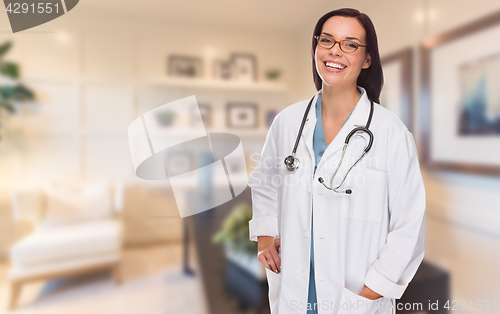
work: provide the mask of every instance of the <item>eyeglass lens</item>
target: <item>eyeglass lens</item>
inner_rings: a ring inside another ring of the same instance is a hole
[[[354,41],[350,40],[343,40],[339,42],[338,42],[342,51],[345,52],[351,53],[356,51],[358,47],[358,43]],[[324,36],[319,36],[318,41],[319,45],[324,48],[329,49],[333,47],[336,42],[331,38]]]

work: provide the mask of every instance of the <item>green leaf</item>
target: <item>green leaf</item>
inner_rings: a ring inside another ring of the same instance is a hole
[[[0,45],[0,60],[6,52],[11,48],[12,44],[11,40],[4,43],[5,44]]]
[[[13,87],[11,86],[0,86],[0,99],[6,99],[4,100],[10,99],[19,101],[23,101],[30,100],[34,99],[34,95],[33,92],[24,86],[20,84]]]
[[[9,62],[1,62],[0,65],[0,73],[6,76],[10,77],[14,79],[18,79],[19,77],[19,65],[15,63]]]
[[[13,105],[12,104],[5,101],[1,101],[3,102],[0,102],[0,108],[6,108],[4,109],[11,113],[15,113],[16,111]]]
[[[20,84],[14,87],[14,91],[17,100],[33,100],[34,98],[34,93],[22,84]]]
[[[0,86],[0,93],[4,99],[10,99],[15,98],[15,91],[13,87],[9,86]]]

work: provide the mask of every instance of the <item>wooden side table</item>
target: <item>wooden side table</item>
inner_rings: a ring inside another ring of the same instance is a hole
[[[409,284],[401,299],[396,300],[396,313],[401,314],[421,312],[436,314],[448,313],[447,309],[443,307],[449,299],[449,274],[445,271],[423,260],[413,279]],[[436,302],[438,302],[438,310],[429,310],[429,305]],[[422,304],[422,309],[418,309],[414,307],[414,304]]]
[[[254,280],[243,270],[226,259],[222,245],[211,243],[212,236],[220,230],[226,218],[237,204],[244,201],[251,205],[251,195],[249,187],[245,191],[232,200],[215,208],[183,219],[187,222],[188,228],[196,249],[200,271],[195,274],[201,277],[206,295],[209,314],[236,314],[241,313],[250,314],[269,314],[268,291],[267,280],[260,284]],[[189,199],[190,206],[196,206],[199,200]]]

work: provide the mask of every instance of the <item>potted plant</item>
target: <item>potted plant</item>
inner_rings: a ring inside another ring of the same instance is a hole
[[[213,236],[212,241],[215,243],[223,243],[224,247],[224,251],[226,256],[230,262],[235,264],[247,272],[258,280],[266,280],[265,270],[261,263],[257,260],[258,243],[254,241],[249,241],[249,222],[252,218],[252,210],[250,205],[246,203],[239,203],[233,210],[223,223],[223,226],[220,231]]]
[[[8,114],[16,113],[16,105],[34,99],[34,95],[32,91],[26,87],[19,81],[20,75],[20,67],[17,63],[5,61],[4,57],[13,44],[9,41],[0,45],[0,126],[1,128],[2,114],[5,110]],[[0,140],[1,138],[1,132],[0,134]]]
[[[174,111],[168,110],[164,111],[162,111],[156,114],[156,116],[158,123],[162,126],[168,126],[166,127],[172,126],[173,123],[177,115]]]

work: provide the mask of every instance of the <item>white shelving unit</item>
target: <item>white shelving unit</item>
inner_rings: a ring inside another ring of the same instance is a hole
[[[40,94],[40,103],[27,110],[23,128],[24,143],[22,163],[19,176],[26,180],[36,180],[47,177],[76,180],[92,180],[99,177],[104,173],[125,180],[135,177],[126,157],[130,154],[128,144],[128,127],[133,120],[146,112],[163,104],[195,94],[198,104],[210,105],[210,124],[205,126],[207,133],[231,133],[240,137],[246,153],[259,152],[268,133],[267,112],[272,109],[278,112],[290,104],[290,95],[287,85],[281,82],[260,80],[253,82],[244,82],[212,79],[208,77],[196,78],[169,77],[165,72],[156,70],[165,66],[163,59],[161,65],[157,53],[150,53],[141,50],[139,35],[124,35],[123,40],[110,43],[107,36],[98,37],[82,32],[73,34],[70,42],[61,43],[56,36],[46,35],[43,39],[46,45],[36,52],[30,40],[16,45],[24,47],[23,54],[24,62],[23,81]],[[227,104],[240,102],[257,104],[257,124],[255,128],[229,128]],[[184,133],[166,131],[167,136],[182,137]],[[144,57],[145,53],[155,58],[150,64]],[[54,165],[46,166],[45,160],[52,160]],[[165,48],[165,57],[173,51]],[[38,60],[50,60],[47,64]],[[188,130],[184,135],[191,136]]]
[[[284,84],[275,82],[261,82],[245,83],[234,81],[230,81],[210,79],[196,79],[182,78],[160,77],[149,80],[138,80],[139,84],[146,85],[150,85],[163,86],[173,88],[182,88],[199,89],[217,91],[234,91],[278,93],[283,93],[288,91]]]
[[[285,84],[278,82],[241,82],[199,78],[155,77],[157,78],[135,80],[134,85],[136,86],[137,98],[141,97],[139,90],[146,87],[163,88],[170,90],[176,90],[182,93],[183,97],[194,94],[198,91],[201,93],[208,93],[221,99],[225,102],[229,99],[233,102],[238,100],[238,92],[246,96],[251,95],[259,99],[266,99],[266,97],[279,97],[283,95],[287,95],[288,90]],[[243,139],[255,139],[264,140],[268,132],[268,128],[265,124],[265,109],[260,103],[256,103],[259,108],[257,120],[260,121],[257,128],[228,128],[223,121],[227,119],[219,119],[219,123],[216,123],[207,128],[206,132],[213,133],[233,133]],[[217,104],[211,106],[212,110],[219,110],[219,113],[226,114],[224,104]],[[177,132],[170,134],[166,130],[166,136],[188,136],[192,133],[188,131],[181,134]],[[247,102],[244,96],[240,101]],[[230,99],[226,96],[230,94]]]

